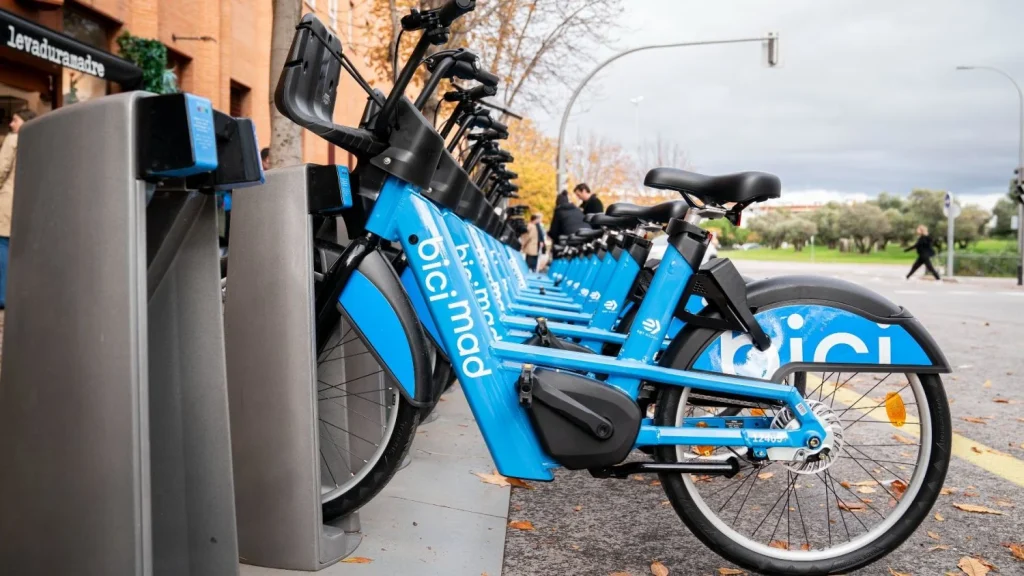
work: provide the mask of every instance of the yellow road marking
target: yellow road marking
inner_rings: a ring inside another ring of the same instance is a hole
[[[989,447],[959,434],[953,432],[952,454],[957,457],[1017,485],[1024,487],[1024,462],[1006,453]],[[834,389],[836,400],[874,420],[889,422],[884,406],[879,406],[879,399],[867,397],[861,398],[861,394],[846,388],[835,389],[834,385],[826,385],[824,394],[830,394]],[[908,415],[905,426],[899,428],[891,426],[893,431],[907,434],[919,438],[919,428],[906,424],[920,424],[916,418]],[[808,380],[815,380],[820,383],[820,379],[808,374]],[[973,448],[977,448],[980,452],[976,452]]]

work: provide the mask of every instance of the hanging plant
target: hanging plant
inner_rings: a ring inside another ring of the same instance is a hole
[[[157,40],[138,37],[127,32],[123,32],[117,39],[121,57],[140,67],[143,73],[141,89],[158,94],[165,94],[178,92],[177,79],[173,71],[169,70],[167,64],[167,48],[163,43]]]

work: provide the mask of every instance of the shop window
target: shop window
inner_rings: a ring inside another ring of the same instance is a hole
[[[63,15],[63,33],[83,43],[104,51],[110,50],[110,35],[113,29],[111,24],[95,15],[77,7],[65,4]],[[108,94],[108,83],[103,79],[66,68],[62,72],[61,85],[64,103],[71,104],[102,96]]]
[[[251,117],[251,89],[233,80],[232,79],[230,87],[230,115],[233,117]]]

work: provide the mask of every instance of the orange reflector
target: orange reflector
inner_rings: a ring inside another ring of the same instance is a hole
[[[758,417],[764,417],[765,413],[763,409],[758,408],[754,408],[750,410],[751,416]]]
[[[695,446],[691,449],[694,453],[700,456],[705,457],[711,456],[714,451],[714,446]],[[696,426],[699,428],[707,428],[707,422],[699,421]]]
[[[886,413],[891,424],[897,427],[902,427],[906,422],[906,408],[900,395],[893,392],[888,392],[885,398],[885,405]]]

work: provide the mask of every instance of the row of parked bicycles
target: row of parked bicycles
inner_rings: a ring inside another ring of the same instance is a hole
[[[588,219],[591,228],[560,239],[547,273],[531,273],[516,248],[524,209],[504,206],[516,195],[514,157],[500,147],[510,130],[485,103],[500,85],[469,49],[445,48],[452,23],[474,8],[474,0],[451,0],[436,10],[413,11],[400,21],[405,34],[421,34],[388,95],[372,88],[345,54],[338,38],[311,14],[300,22],[274,98],[283,115],[357,157],[357,168],[337,174],[352,196],[325,203],[315,216],[316,316],[323,514],[326,520],[353,512],[379,492],[397,472],[420,424],[452,381],[458,381],[498,470],[509,477],[549,482],[558,466],[610,479],[655,473],[680,519],[700,540],[725,559],[756,572],[779,574],[841,574],[872,563],[898,547],[924,520],[939,493],[948,467],[952,433],[948,406],[939,375],[951,369],[932,337],[908,311],[857,285],[831,278],[796,276],[749,281],[724,257],[701,264],[710,239],[699,223],[722,217],[738,223],[746,206],[781,196],[780,179],[758,171],[711,177],[660,166],[648,172],[644,185],[678,192],[681,199],[649,207],[619,203]],[[368,93],[366,108],[358,127],[340,126],[331,120],[342,68]],[[352,420],[331,415],[357,405],[384,417],[378,430],[353,432]],[[438,95],[453,111],[436,128],[423,113]],[[665,232],[669,245],[659,262],[648,259],[651,231]],[[343,367],[351,354],[372,355],[375,370],[356,373]],[[322,232],[341,219],[349,241]],[[347,393],[362,378],[381,386]],[[623,546],[638,537],[621,525]],[[349,448],[341,449],[335,435],[350,434]],[[415,100],[404,95],[413,84],[422,87]]]

